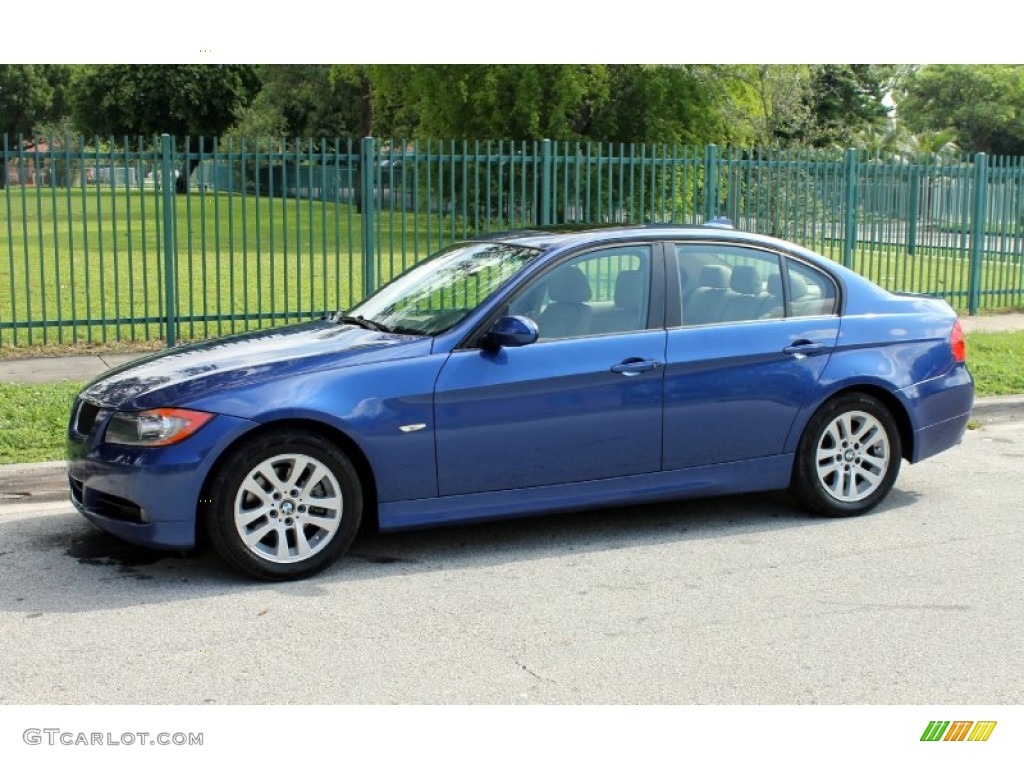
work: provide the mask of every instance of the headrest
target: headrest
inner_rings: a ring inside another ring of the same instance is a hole
[[[732,290],[742,294],[755,295],[759,295],[762,291],[762,282],[759,274],[756,268],[752,266],[745,265],[741,266],[736,266],[733,270],[730,281],[730,286]]]
[[[589,282],[580,268],[573,265],[559,267],[552,274],[548,282],[549,296],[553,302],[581,303],[589,300],[592,295]]]
[[[803,278],[792,272],[789,273],[790,299],[792,301],[799,300],[809,292],[806,283]],[[781,277],[777,274],[773,274],[768,277],[767,282],[767,291],[774,296],[781,298],[783,294]]]
[[[618,273],[615,287],[614,302],[617,307],[631,311],[639,310],[643,293],[642,274],[641,270],[625,270]]]
[[[700,285],[704,287],[718,289],[724,289],[728,288],[730,280],[730,269],[722,265],[705,265],[701,267],[700,276]]]

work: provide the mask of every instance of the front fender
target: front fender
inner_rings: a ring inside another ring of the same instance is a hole
[[[388,502],[433,497],[437,495],[437,482],[433,410],[433,389],[439,371],[447,355],[429,355],[424,357],[387,361],[358,367],[311,372],[307,375],[256,384],[250,387],[213,394],[190,403],[189,407],[248,418],[263,425],[292,420],[311,420],[343,433],[358,446],[369,462],[376,480],[379,502]]]

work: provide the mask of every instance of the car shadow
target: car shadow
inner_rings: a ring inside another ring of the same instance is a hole
[[[345,557],[321,574],[300,582],[271,583],[249,580],[228,569],[211,551],[203,550],[190,556],[132,545],[94,528],[76,513],[40,515],[0,523],[0,576],[6,587],[0,594],[0,611],[43,613],[89,611],[271,589],[293,596],[322,595],[338,584],[421,573],[479,568],[618,549],[648,547],[682,541],[695,541],[807,526],[831,525],[839,522],[809,514],[792,505],[784,494],[766,493],[626,507],[392,533],[362,531]],[[895,490],[872,515],[888,513],[916,502],[918,495]]]

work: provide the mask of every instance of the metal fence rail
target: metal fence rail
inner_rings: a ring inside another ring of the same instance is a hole
[[[382,283],[452,240],[494,231],[559,223],[668,222],[695,224],[726,214],[742,229],[780,236],[806,245],[866,275],[889,289],[934,294],[969,312],[1024,304],[1024,165],[1021,158],[879,154],[860,151],[780,150],[554,142],[353,140],[222,142],[199,139],[43,140],[3,136],[0,169],[0,346],[188,340],[315,317],[353,304]]]

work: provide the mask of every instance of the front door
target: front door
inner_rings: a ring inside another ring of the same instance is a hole
[[[528,346],[495,350],[466,349],[453,352],[439,375],[435,391],[435,417],[439,490],[441,496],[504,490],[601,479],[658,471],[661,466],[662,434],[662,397],[666,334],[663,328],[647,329],[651,291],[651,247],[642,245],[587,253],[539,276],[519,294],[535,306],[518,308],[514,299],[511,311],[534,315],[541,330],[541,340]]]

